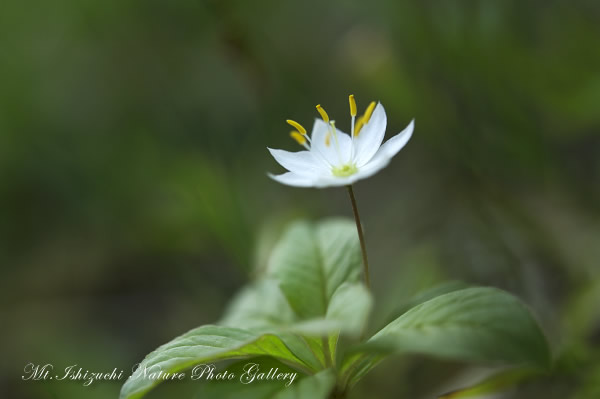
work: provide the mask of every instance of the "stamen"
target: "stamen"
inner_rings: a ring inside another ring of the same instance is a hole
[[[350,113],[351,116],[354,117],[357,115],[357,110],[356,103],[354,97],[354,95],[350,95],[349,97]]]
[[[317,111],[318,111],[322,118],[326,123],[329,123],[329,119],[328,115],[325,111],[321,106],[320,104],[316,106]]]
[[[349,96],[349,100],[351,119],[351,126],[350,133],[351,139],[350,160],[351,162],[354,158],[354,147],[355,127],[355,123],[357,111],[356,103],[354,98],[354,94]]]
[[[370,103],[366,110],[364,116],[363,114],[364,124],[368,123],[371,117],[373,111],[376,105],[376,104],[374,101]]]
[[[337,135],[337,131],[335,125],[335,121],[331,120],[329,123],[331,130],[333,136],[336,143],[336,145],[338,148],[339,151],[339,145]]]
[[[357,121],[354,130],[354,136],[358,136],[364,124],[364,117],[360,117]]]
[[[325,138],[325,144],[328,148],[330,146],[331,142],[331,132],[328,132]]]
[[[292,131],[291,133],[290,131],[290,136],[299,144],[302,146],[307,147],[306,143],[307,141],[306,137],[300,133],[296,131]]]
[[[335,141],[335,147],[339,162],[341,163],[342,162],[342,158],[341,154],[340,149],[337,132],[335,125],[335,120],[334,122],[333,120],[329,122],[331,134],[332,134]]]
[[[373,112],[376,105],[376,103],[375,102],[371,102],[367,108],[363,116],[358,119],[354,130],[354,136],[358,136],[363,126],[368,123],[371,117]]]
[[[289,119],[285,121],[292,126],[302,135],[306,135],[307,132],[305,128],[294,120]]]

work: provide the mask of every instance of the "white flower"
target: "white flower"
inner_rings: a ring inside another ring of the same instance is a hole
[[[369,177],[385,167],[390,161],[405,145],[411,137],[414,126],[414,120],[401,132],[391,138],[382,145],[387,121],[383,106],[372,101],[363,116],[358,119],[355,127],[356,107],[352,94],[349,99],[351,114],[352,137],[336,128],[334,121],[330,121],[328,116],[321,106],[316,106],[323,119],[316,119],[310,137],[301,125],[291,120],[286,121],[297,129],[290,134],[307,151],[292,152],[268,148],[272,156],[289,172],[279,175],[268,175],[275,180],[286,185],[301,187],[316,187],[345,186]]]

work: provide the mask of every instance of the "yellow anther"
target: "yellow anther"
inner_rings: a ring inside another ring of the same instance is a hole
[[[306,144],[306,137],[302,134],[296,131],[292,131],[291,133],[290,131],[290,136],[299,144],[303,146]]]
[[[329,123],[329,119],[328,115],[325,111],[321,106],[320,104],[316,106],[317,111],[319,112],[323,120],[327,123]]]
[[[332,133],[328,132],[325,138],[325,144],[328,148],[330,146],[331,142],[331,134]]]
[[[375,102],[371,102],[367,108],[365,112],[357,121],[354,130],[354,135],[355,137],[359,135],[361,130],[365,124],[367,124],[369,121],[375,108],[376,104]]]
[[[376,103],[375,102],[371,102],[367,108],[362,118],[363,119],[365,124],[368,123],[371,117],[373,111],[376,105]]]
[[[364,117],[360,117],[357,121],[357,122],[354,129],[354,135],[355,137],[358,136],[361,130],[364,125]]]
[[[350,113],[352,117],[355,117],[357,114],[357,110],[356,103],[354,97],[354,95],[350,95],[349,97]]]
[[[306,135],[307,132],[305,128],[301,125],[295,121],[289,119],[285,121],[292,126],[302,135]]]

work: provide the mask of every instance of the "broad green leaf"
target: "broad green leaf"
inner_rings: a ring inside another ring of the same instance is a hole
[[[359,334],[364,327],[370,312],[373,303],[371,295],[362,283],[344,283],[337,288],[327,306],[326,314],[322,317],[303,320],[294,313],[278,286],[276,281],[271,279],[262,279],[246,288],[233,300],[220,324],[230,326],[234,326],[257,331],[280,331],[292,332],[314,336],[320,336],[339,331],[353,335]]]
[[[249,360],[238,362],[215,371],[214,373],[226,371],[235,375],[232,380],[224,381],[213,380],[200,382],[200,388],[195,399],[236,399],[240,398],[249,399],[296,399],[300,398],[321,399],[326,399],[332,389],[335,382],[335,378],[331,370],[325,370],[313,375],[304,375],[271,358],[254,358]],[[290,379],[281,381],[267,378],[277,373],[296,373],[294,380],[290,384]],[[248,369],[256,364],[259,370],[255,375],[260,378],[260,372],[268,377],[262,380],[249,378]]]
[[[482,287],[461,290],[442,295],[418,305],[395,320],[374,336],[372,340],[389,340],[399,352],[416,352],[452,358],[499,364],[521,364],[545,367],[549,364],[550,356],[547,342],[540,328],[527,308],[515,297],[499,289]]]
[[[299,321],[298,317],[290,306],[286,298],[279,287],[278,281],[268,278],[257,281],[240,291],[231,302],[223,318],[219,323],[224,325],[235,326],[247,329],[258,329],[268,327],[287,327]]]
[[[448,281],[436,285],[421,292],[420,292],[398,306],[393,313],[393,316],[388,319],[388,323],[392,321],[412,308],[422,303],[441,295],[458,290],[469,288],[466,283],[459,281]]]
[[[298,369],[308,371],[307,366],[290,351],[278,336],[271,334],[258,334],[236,328],[217,326],[203,326],[192,330],[185,334],[160,347],[150,354],[143,360],[135,373],[126,381],[121,390],[120,399],[132,399],[142,397],[145,393],[162,380],[150,378],[150,373],[155,373],[160,371],[172,373],[182,371],[195,365],[228,359],[244,358],[267,355],[275,358]]]
[[[226,312],[224,318],[218,323],[227,326],[234,326],[247,329],[259,333],[272,333],[277,334],[291,351],[314,371],[321,369],[325,364],[321,346],[321,340],[298,335],[292,327],[298,323],[298,317],[291,308],[280,289],[277,280],[266,278],[253,283],[241,291],[232,301]]]
[[[342,368],[342,373],[347,377],[352,375],[350,383],[354,383],[373,367],[388,353],[419,353],[439,357],[492,364],[513,365],[527,365],[537,367],[547,367],[550,361],[550,354],[547,342],[540,328],[526,307],[515,297],[503,291],[492,288],[469,288],[438,296],[411,309],[374,335],[367,343],[345,359]]]
[[[281,240],[274,249],[267,268],[267,274],[278,280],[281,288],[291,307],[302,320],[326,316],[329,301],[338,287],[345,282],[358,282],[360,274],[361,263],[359,242],[354,224],[347,220],[331,220],[320,223],[296,222],[285,232]]]
[[[340,330],[350,333],[360,334],[366,325],[372,307],[373,301],[372,296],[366,287],[361,283],[344,283],[338,287],[331,299],[326,314],[326,320],[330,320],[336,322]]]
[[[439,399],[453,399],[470,398],[482,395],[497,393],[505,390],[516,385],[525,380],[533,377],[539,375],[539,371],[530,369],[519,368],[501,371],[472,386],[456,390],[439,396]]]
[[[327,312],[324,317],[310,319],[305,321],[300,321],[290,326],[287,330],[310,336],[321,336],[333,333],[341,332],[347,335],[357,336],[361,333],[367,321],[373,302],[371,295],[362,283],[344,283],[335,291],[328,305]]]

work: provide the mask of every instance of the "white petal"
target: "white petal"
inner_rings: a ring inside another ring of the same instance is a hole
[[[378,172],[389,164],[391,157],[373,157],[369,163],[360,168],[358,172],[354,175],[352,177],[356,176],[355,181],[367,178],[373,175]]]
[[[365,167],[369,166],[372,163],[381,163],[383,159],[388,159],[388,161],[398,153],[406,144],[411,137],[414,129],[414,120],[412,120],[406,128],[402,131],[388,140],[381,146],[379,150],[371,160]]]
[[[335,187],[342,186],[346,186],[352,184],[355,180],[350,178],[356,175],[345,177],[338,177],[331,175],[327,176],[324,176],[313,182],[313,186],[317,188]]]
[[[414,129],[414,118],[405,129],[399,133],[388,140],[381,146],[379,151],[385,152],[390,158],[394,156],[404,147],[411,137]]]
[[[381,145],[384,137],[387,121],[385,111],[381,103],[378,103],[369,121],[361,130],[358,136],[354,138],[355,153],[354,160],[358,167],[365,165],[375,154]]]
[[[309,187],[314,186],[314,180],[310,178],[303,176],[298,175],[292,172],[288,172],[283,174],[279,175],[268,174],[272,179],[286,185],[298,187]]]
[[[325,159],[328,164],[333,166],[345,164],[349,162],[350,158],[352,141],[349,135],[336,128],[337,138],[337,145],[334,137],[330,137],[329,145],[326,144],[326,138],[331,130],[330,126],[321,119],[316,119],[313,128],[311,135],[311,151],[315,156],[317,158]]]
[[[323,161],[315,158],[314,154],[308,151],[291,152],[277,149],[267,148],[276,161],[289,171],[302,176],[310,176],[319,175],[326,172],[329,169],[325,169],[326,165]]]

